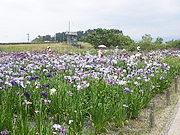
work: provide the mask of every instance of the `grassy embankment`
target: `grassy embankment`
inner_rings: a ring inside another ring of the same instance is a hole
[[[80,49],[76,47],[71,45],[67,45],[66,43],[46,43],[44,44],[18,44],[12,45],[14,44],[6,45],[0,45],[0,51],[3,52],[17,52],[34,51],[42,51],[47,49],[47,46],[50,46],[52,51],[56,51],[56,52],[61,54],[69,52],[83,52],[88,50],[92,50],[93,49],[92,45],[91,45],[87,43],[79,43],[80,46],[81,44],[81,49]]]

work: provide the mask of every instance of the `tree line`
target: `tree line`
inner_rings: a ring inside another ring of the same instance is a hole
[[[89,41],[88,40],[88,37],[87,36],[92,33],[95,34],[95,33],[98,34],[105,34],[106,31],[111,31],[112,34],[122,34],[122,30],[114,29],[112,29],[108,30],[99,28],[97,29],[89,29],[85,31],[77,31],[77,37],[78,41],[85,42]],[[66,32],[60,32],[58,33],[57,33],[53,36],[49,35],[41,36],[40,35],[31,41],[32,42],[48,42],[46,41],[51,42],[66,42],[67,37],[66,36]]]
[[[131,51],[137,50],[135,49],[137,48],[135,47],[140,46],[142,50],[160,49],[173,48],[180,48],[180,40],[172,40],[165,43],[164,43],[162,38],[161,37],[157,37],[153,42],[153,39],[150,34],[147,34],[143,35],[141,40],[137,42],[136,42],[129,37],[124,35],[122,30],[114,29],[106,29],[99,28],[95,29],[89,29],[85,31],[77,31],[77,40],[81,42],[87,42],[91,44],[96,48],[97,48],[97,46],[102,44],[107,46],[108,47],[113,47],[118,46],[121,48],[125,48]],[[32,43],[54,42],[66,42],[67,38],[66,36],[66,32],[61,32],[57,33],[53,36],[49,35],[41,36],[40,35],[33,40],[32,39]]]

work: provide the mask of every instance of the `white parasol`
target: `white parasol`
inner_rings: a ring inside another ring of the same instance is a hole
[[[104,45],[100,45],[97,47],[102,48],[106,48],[106,46]]]

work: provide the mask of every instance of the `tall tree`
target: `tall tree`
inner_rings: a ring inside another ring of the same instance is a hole
[[[159,37],[157,37],[155,42],[154,43],[154,44],[161,45],[163,42],[163,38]]]
[[[67,40],[66,37],[66,33],[64,32],[60,33],[56,33],[55,37],[56,35],[56,41],[61,42],[63,42]]]
[[[46,41],[52,41],[51,36],[52,35],[45,35],[47,36],[43,36],[43,42]]]
[[[121,33],[123,32],[119,30],[109,29],[103,29],[99,28],[92,30],[89,34],[88,32],[87,38],[87,42],[91,43],[96,49],[98,45],[102,44],[108,46],[106,47],[115,46],[121,46],[128,45],[134,41],[130,38],[131,37],[125,36]]]
[[[153,46],[152,45],[152,41],[153,39],[150,34],[144,34],[146,35],[142,36],[142,40],[139,42],[138,43],[138,44],[141,48],[143,50],[147,50],[152,48]]]

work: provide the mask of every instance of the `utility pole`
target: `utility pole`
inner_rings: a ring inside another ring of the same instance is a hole
[[[69,33],[70,31],[70,20],[69,22]]]
[[[55,35],[55,39],[54,39],[56,43],[56,33]]]
[[[28,36],[28,43],[29,41],[29,33],[27,34]]]

